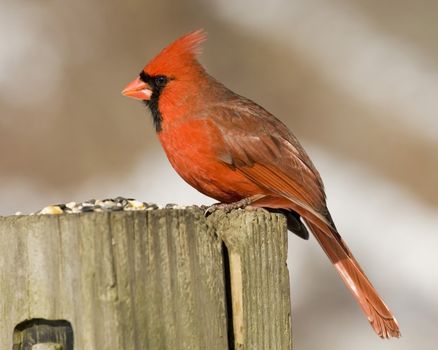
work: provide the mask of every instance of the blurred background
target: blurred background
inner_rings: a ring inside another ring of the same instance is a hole
[[[438,29],[436,1],[318,0],[225,1],[221,0],[149,1],[132,0],[56,1],[43,0],[25,1],[0,0],[0,214],[5,215],[38,210],[48,204],[122,195],[156,203],[205,204],[214,202],[189,187],[172,170],[155,136],[149,114],[141,104],[121,96],[120,91],[160,49],[184,33],[203,26],[210,34],[201,59],[210,73],[233,90],[258,102],[285,122],[301,140],[325,180],[329,207],[341,233],[398,319],[404,336],[399,340],[383,341],[376,337],[314,239],[306,242],[291,235],[289,259],[293,308],[294,349],[438,349],[438,299],[438,184]]]

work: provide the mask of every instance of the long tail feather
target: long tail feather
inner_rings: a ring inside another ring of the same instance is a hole
[[[358,263],[345,243],[335,229],[328,226],[324,231],[318,226],[306,220],[307,223],[317,240],[337,270],[346,285],[358,302],[369,321],[372,327],[381,338],[400,337],[400,332],[398,324],[395,318],[389,309],[385,304],[360,267]]]

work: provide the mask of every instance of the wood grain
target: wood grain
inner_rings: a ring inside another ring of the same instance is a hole
[[[19,349],[19,337],[13,337],[14,328],[24,321],[33,319],[66,320],[72,325],[74,336],[74,349],[290,349],[290,310],[288,274],[286,265],[287,245],[284,220],[280,216],[256,212],[216,213],[206,219],[198,208],[181,209],[163,209],[135,212],[90,213],[50,216],[24,216],[0,218],[0,308],[1,312],[0,349]]]
[[[292,349],[291,316],[289,274],[286,263],[287,255],[287,231],[284,217],[261,211],[235,211],[227,215],[222,212],[216,213],[214,218],[217,231],[225,243],[229,255],[233,312],[233,318],[235,349]]]

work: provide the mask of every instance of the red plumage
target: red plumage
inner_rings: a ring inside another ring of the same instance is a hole
[[[266,110],[250,100],[236,94],[207,74],[196,58],[200,45],[206,38],[205,32],[198,30],[182,37],[164,49],[144,67],[143,72],[122,92],[126,95],[145,101],[151,109],[155,122],[159,139],[171,164],[184,180],[201,192],[223,203],[235,203],[245,199],[254,206],[281,210],[288,215],[291,225],[297,228],[299,234],[305,236],[306,230],[296,218],[302,217],[358,302],[377,334],[384,338],[400,336],[399,327],[394,317],[367,278],[336,229],[327,208],[323,184],[318,172],[302,147],[288,128]]]

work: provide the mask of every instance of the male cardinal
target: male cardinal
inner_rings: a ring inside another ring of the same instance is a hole
[[[396,320],[368,279],[337,230],[326,205],[326,198],[322,181],[317,170],[296,138],[282,122],[256,103],[231,91],[208,74],[197,60],[200,44],[207,39],[204,30],[197,30],[178,39],[160,52],[123,91],[123,95],[142,100],[150,110],[158,137],[171,164],[184,180],[199,191],[221,202],[219,206],[228,210],[247,206],[260,207],[285,213],[289,229],[304,238],[308,238],[308,231],[300,219],[305,222],[337,270],[346,285],[358,302],[376,333],[382,338],[399,337],[400,331]]]

